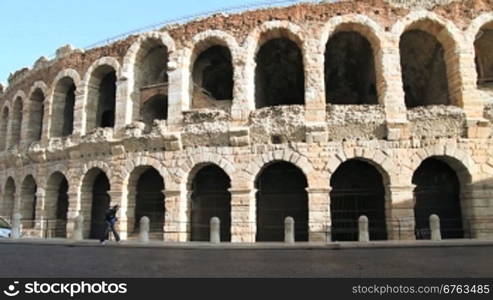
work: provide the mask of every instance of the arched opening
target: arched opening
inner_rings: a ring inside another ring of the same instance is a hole
[[[408,108],[430,105],[450,105],[448,82],[446,65],[444,57],[444,49],[442,45],[435,36],[421,30],[410,30],[402,34],[400,41],[400,47],[402,78],[405,95],[405,103]]]
[[[284,226],[285,218],[289,216],[293,218],[295,222],[295,241],[308,241],[308,197],[306,189],[308,185],[306,177],[302,171],[291,163],[281,161],[273,163],[264,168],[257,178],[255,185],[257,192],[256,196],[257,218],[257,224],[256,241],[284,241]]]
[[[415,230],[417,239],[430,239],[430,234],[429,217],[433,214],[439,215],[440,219],[442,238],[463,238],[464,234],[462,221],[462,217],[460,195],[460,183],[456,173],[447,163],[436,158],[429,158],[424,160],[414,174],[412,180],[416,187],[414,191],[415,203]]]
[[[192,108],[210,107],[216,100],[227,100],[231,101],[233,97],[233,67],[231,54],[228,48],[220,45],[216,45],[208,48],[200,53],[197,57],[193,65],[192,75],[193,89]]]
[[[474,43],[476,55],[475,61],[476,63],[476,68],[478,76],[478,86],[492,89],[493,85],[493,22],[489,24],[484,26],[483,26],[477,35]]]
[[[29,99],[29,107],[30,105],[29,114],[29,121],[27,131],[27,139],[29,142],[40,141],[42,133],[43,128],[44,108],[44,104],[45,96],[43,92],[40,88],[36,88]]]
[[[1,118],[0,123],[0,149],[1,151],[5,151],[7,146],[7,136],[9,116],[9,111],[8,107],[4,107]]]
[[[0,215],[10,220],[12,216],[14,211],[14,207],[16,188],[14,180],[10,177],[9,177],[6,182],[3,193],[3,199],[0,207],[1,207]]]
[[[116,88],[116,71],[111,66],[103,65],[96,68],[91,77],[88,87],[88,101],[86,109],[87,119],[87,131],[89,132],[97,128],[112,128],[115,122]]]
[[[327,42],[325,54],[325,74],[326,102],[333,104],[377,104],[378,100],[376,86],[375,67],[373,51],[370,42],[358,32],[345,31],[336,33]]]
[[[218,217],[221,223],[220,233],[221,241],[231,241],[231,197],[229,192],[230,184],[230,178],[221,168],[215,165],[208,165],[201,168],[195,175],[191,184],[191,241],[208,241],[210,237],[210,221],[212,217]]]
[[[21,140],[21,131],[23,115],[23,102],[22,104],[23,99],[21,97],[17,97],[14,103],[13,108],[11,125],[10,134],[10,141],[8,144],[12,146],[13,145],[19,145]]]
[[[52,120],[50,137],[65,137],[71,135],[73,131],[74,111],[76,86],[72,78],[67,76],[58,81],[53,96]]]
[[[59,172],[55,172],[49,177],[46,190],[45,199],[45,216],[48,222],[46,235],[50,237],[65,238],[66,236],[67,213],[69,204],[68,199],[68,182],[65,176]]]
[[[108,177],[100,168],[93,168],[87,172],[82,183],[81,196],[81,212],[84,217],[84,238],[99,239],[104,234],[105,224],[105,212],[109,209],[111,198],[109,194],[110,184]]]
[[[163,233],[165,216],[164,187],[164,182],[163,178],[157,170],[151,167],[144,167],[137,170],[137,174],[133,175],[136,181],[135,185],[135,204],[134,221],[128,224],[133,223],[133,227],[130,232],[138,233],[140,223],[140,219],[145,216],[149,218],[150,222],[150,234],[153,239],[163,240]]]
[[[29,175],[24,180],[21,187],[21,193],[20,197],[21,197],[20,213],[22,217],[23,222],[23,228],[29,229],[34,228],[36,216],[36,210],[37,198],[36,196],[37,186],[33,176]]]
[[[281,105],[302,105],[305,101],[305,83],[304,74],[303,55],[301,50],[296,43],[289,39],[285,38],[274,38],[264,43],[258,52],[256,58],[255,83],[255,90],[256,108]]]
[[[143,103],[142,110],[141,114],[146,127],[145,128],[145,132],[150,132],[152,128],[154,120],[167,120],[167,111],[168,105],[167,96],[160,94],[156,94],[147,100]]]
[[[163,120],[167,119],[168,101],[168,49],[158,39],[148,39],[142,43],[140,48],[137,54],[134,69],[135,78],[134,83],[135,97],[134,101],[136,112],[140,113],[140,118],[146,124],[146,128],[149,132],[154,120]]]
[[[339,166],[332,176],[330,184],[332,189],[330,193],[331,205],[331,218],[332,222],[331,235],[333,241],[358,241],[358,220],[360,216],[364,215],[368,217],[369,221],[369,231],[371,240],[383,240],[387,239],[387,234],[385,214],[385,190],[382,176],[378,170],[370,164],[359,160],[349,160]]]

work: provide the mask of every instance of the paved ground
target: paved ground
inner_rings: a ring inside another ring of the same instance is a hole
[[[493,277],[493,246],[393,248],[329,249],[216,249],[142,248],[99,246],[44,245],[0,243],[0,277],[489,277]]]

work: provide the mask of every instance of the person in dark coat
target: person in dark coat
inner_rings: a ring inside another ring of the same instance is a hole
[[[106,239],[109,235],[110,230],[112,232],[116,241],[119,242],[120,240],[119,234],[117,232],[115,228],[115,226],[117,219],[116,214],[118,210],[119,206],[118,205],[114,205],[114,206],[108,209],[105,214],[105,228],[104,233],[101,238],[100,241],[103,245],[105,243]]]

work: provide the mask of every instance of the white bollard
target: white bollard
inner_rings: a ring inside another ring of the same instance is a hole
[[[221,242],[220,237],[220,219],[217,217],[213,217],[210,221],[210,242],[214,244],[218,244]]]
[[[149,241],[149,235],[150,221],[148,217],[144,216],[140,218],[139,235],[139,242],[144,243],[148,243]]]
[[[369,234],[369,221],[367,217],[368,216],[363,215],[361,216],[360,216],[358,221],[359,237],[359,241],[362,242],[368,242],[370,241]]]
[[[19,239],[21,235],[21,219],[22,217],[20,213],[16,213],[13,215],[12,222],[11,239]]]
[[[438,215],[434,214],[431,214],[429,218],[431,234],[431,240],[434,241],[441,241],[442,239],[441,234],[440,223],[440,219]]]
[[[293,218],[288,216],[288,217],[285,218],[284,227],[285,231],[284,229],[285,243],[287,243],[291,244],[295,243],[295,222]]]
[[[83,227],[84,219],[82,215],[78,215],[75,219],[74,229],[73,236],[73,240],[76,241],[82,241],[83,239]]]

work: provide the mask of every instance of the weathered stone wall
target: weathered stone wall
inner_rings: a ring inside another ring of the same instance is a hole
[[[56,171],[67,177],[69,188],[69,235],[73,227],[72,219],[79,214],[87,214],[90,206],[86,183],[91,169],[97,168],[105,172],[110,181],[112,202],[122,204],[120,228],[126,237],[126,224],[132,224],[132,173],[140,166],[152,166],[160,172],[165,181],[165,240],[186,242],[190,237],[189,221],[190,179],[203,165],[216,164],[226,172],[231,180],[232,241],[251,242],[255,240],[255,178],[266,165],[275,161],[288,161],[303,170],[308,182],[310,240],[325,240],[330,229],[330,177],[342,163],[350,159],[360,159],[374,165],[382,174],[386,191],[386,214],[389,239],[414,239],[413,233],[402,236],[397,232],[412,232],[414,219],[413,173],[426,158],[437,157],[452,166],[460,180],[463,217],[473,238],[487,238],[493,235],[493,177],[492,116],[489,92],[477,89],[474,44],[475,36],[483,26],[493,22],[492,1],[468,0],[428,6],[427,10],[392,5],[382,0],[367,0],[313,4],[301,4],[283,8],[274,8],[229,15],[220,14],[181,25],[169,26],[158,31],[130,37],[106,46],[85,51],[62,47],[54,60],[40,59],[32,70],[20,70],[11,79],[8,86],[0,95],[1,114],[0,139],[7,146],[0,154],[0,192],[3,210],[19,211],[21,204],[21,186],[26,176],[32,175],[37,185],[36,217],[41,220],[47,216],[45,203],[51,203],[49,178]],[[323,52],[330,37],[339,31],[356,31],[368,40],[373,48],[378,105],[326,105]],[[451,106],[429,106],[407,109],[405,105],[399,51],[399,39],[404,32],[417,29],[434,36],[443,46]],[[277,106],[255,110],[255,56],[262,42],[279,37],[287,38],[295,42],[302,51],[305,82],[305,105]],[[141,60],[139,51],[150,38],[168,50],[168,120],[155,121],[151,132],[145,132],[140,113],[140,100],[135,73]],[[195,106],[191,77],[193,62],[202,51],[213,45],[228,46],[234,68],[233,99],[223,106],[203,99]],[[114,128],[94,129],[90,125],[94,106],[92,95],[96,70],[102,66],[114,70],[117,76],[116,123]],[[74,133],[66,137],[53,137],[51,128],[59,117],[53,107],[57,82],[69,76],[76,86]],[[29,100],[37,89],[45,94],[42,137],[39,141],[27,142],[33,106]],[[20,142],[10,138],[19,127],[11,118],[16,98],[23,100]]]

